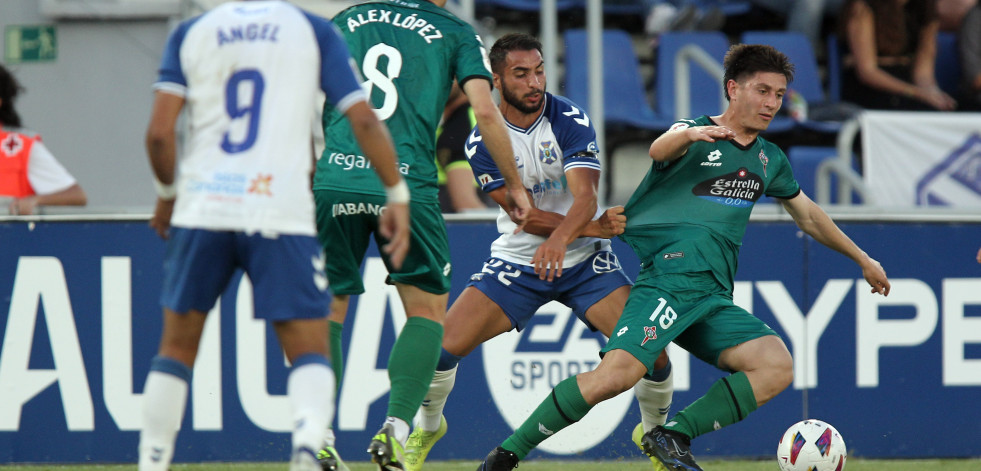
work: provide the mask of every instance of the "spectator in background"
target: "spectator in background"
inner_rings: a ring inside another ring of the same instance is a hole
[[[962,21],[958,36],[958,43],[963,85],[963,93],[962,108],[973,111],[981,111],[981,4],[976,4],[967,14]]]
[[[937,5],[941,31],[957,32],[959,29],[965,16],[971,9],[977,5],[978,0],[937,0]]]
[[[826,16],[836,14],[841,8],[844,0],[753,0],[754,4],[786,16],[786,27],[787,31],[796,31],[807,37],[816,52],[823,50],[822,27]]]
[[[436,156],[438,175],[440,208],[443,213],[453,213],[488,209],[487,202],[481,197],[482,191],[478,191],[464,147],[465,142],[470,132],[477,123],[467,97],[454,81],[440,124],[437,129]]]
[[[61,165],[44,145],[38,135],[22,128],[21,119],[15,108],[15,100],[22,88],[11,73],[0,64],[0,198],[12,198],[9,204],[9,214],[32,215],[38,206],[57,205],[84,206],[87,202],[86,194],[71,174]]]
[[[902,110],[953,110],[956,106],[955,100],[939,89],[935,75],[936,39],[939,28],[936,0],[847,0],[840,16],[840,35],[843,39],[843,79],[842,98],[868,109]]]

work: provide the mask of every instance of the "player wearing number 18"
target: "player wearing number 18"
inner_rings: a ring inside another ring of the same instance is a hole
[[[406,186],[395,168],[395,150],[386,130],[371,109],[350,65],[350,54],[333,24],[284,1],[227,2],[200,16],[184,21],[170,34],[163,55],[146,142],[159,193],[151,225],[167,241],[161,296],[163,328],[158,355],[152,360],[143,393],[143,416],[139,448],[139,471],[166,471],[173,457],[175,437],[184,416],[189,381],[207,316],[237,270],[242,269],[253,283],[255,316],[270,321],[291,364],[285,391],[293,412],[287,423],[293,424],[291,471],[320,471],[317,452],[323,445],[334,405],[323,396],[334,392],[334,379],[328,359],[327,318],[329,298],[323,253],[317,241],[310,179],[313,163],[314,103],[321,89],[337,109],[349,117],[354,132],[384,185],[394,189]],[[392,243],[385,249],[397,264],[405,255],[409,227],[407,202],[389,201],[389,210],[380,222]],[[185,103],[190,130],[182,159],[177,164],[175,127]]]
[[[341,31],[365,80],[363,84],[378,115],[391,130],[399,157],[398,168],[409,184],[411,196],[412,227],[409,254],[401,268],[393,267],[385,253],[381,255],[403,302],[407,320],[391,351],[387,368],[391,389],[386,422],[368,447],[372,460],[383,469],[403,469],[402,447],[409,434],[409,424],[419,407],[433,377],[441,346],[451,270],[447,234],[438,201],[437,169],[434,163],[436,131],[455,78],[467,95],[485,143],[507,186],[507,192],[516,202],[517,218],[522,221],[532,204],[519,178],[507,129],[490,93],[492,78],[485,49],[472,27],[442,8],[447,0],[413,1],[392,0],[361,3],[339,12],[333,20]],[[341,379],[340,331],[347,311],[349,296],[365,292],[359,269],[373,233],[376,240],[374,217],[383,205],[385,192],[374,179],[344,116],[328,106],[323,114],[325,149],[317,165],[314,186],[320,239],[328,256],[327,271],[335,297],[331,306],[332,357],[339,384]],[[340,467],[331,462],[330,446],[323,453],[325,468]]]
[[[690,451],[690,440],[740,421],[785,389],[793,380],[793,359],[778,334],[753,314],[734,304],[732,295],[739,250],[754,205],[764,194],[778,199],[803,232],[856,262],[873,292],[887,295],[891,286],[883,268],[844,234],[820,207],[800,191],[784,152],[760,136],[779,109],[793,75],[793,66],[785,55],[770,46],[741,44],[731,47],[724,59],[724,91],[729,103],[722,115],[680,120],[652,143],[649,153],[652,159],[650,171],[626,205],[627,224],[621,237],[634,249],[643,265],[597,369],[563,381],[502,446],[492,451],[480,469],[487,471],[510,470],[533,447],[546,438],[539,427],[555,432],[582,418],[597,403],[622,393],[652,369],[658,356],[672,341],[704,362],[730,374],[717,380],[702,397],[642,436],[643,451],[656,460],[655,470],[701,471]]]

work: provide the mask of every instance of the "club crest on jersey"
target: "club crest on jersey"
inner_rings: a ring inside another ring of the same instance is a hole
[[[647,341],[657,339],[656,330],[656,326],[644,326],[644,331],[645,337],[640,345],[643,346]]]
[[[553,147],[553,141],[541,141],[538,147],[539,153],[539,157],[542,162],[547,165],[554,163],[557,159],[556,153]]]
[[[759,154],[759,158],[763,166],[764,177],[768,176],[767,175],[767,172],[768,158],[765,154],[761,148],[761,150]]]

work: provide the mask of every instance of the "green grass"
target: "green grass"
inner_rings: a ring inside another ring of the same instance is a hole
[[[847,461],[846,471],[878,471],[882,470],[897,471],[975,471],[981,469],[981,459],[959,460],[881,460],[851,459]],[[519,471],[650,471],[652,467],[649,461],[551,461],[533,459],[520,464]],[[176,464],[171,467],[171,471],[284,471],[288,466],[284,463],[209,463],[207,464]],[[699,464],[708,471],[774,471],[778,469],[775,460],[724,460],[707,460]],[[2,465],[3,471],[112,471],[131,470],[135,468],[134,464],[122,465]],[[426,464],[427,471],[474,471],[479,463],[475,461],[445,461]],[[348,463],[352,471],[375,471],[378,467],[366,462]]]

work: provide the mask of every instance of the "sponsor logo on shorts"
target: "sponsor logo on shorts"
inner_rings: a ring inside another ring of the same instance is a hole
[[[685,256],[683,251],[679,251],[677,252],[666,253],[662,255],[662,256],[664,260],[669,260],[678,258],[682,258]]]
[[[345,215],[371,214],[377,216],[382,214],[385,208],[384,205],[363,202],[355,203],[336,203],[332,205],[331,213],[333,217]]]
[[[657,339],[656,330],[656,326],[645,326],[644,329],[645,337],[640,345],[643,346],[647,341]]]
[[[605,252],[600,252],[592,259],[592,267],[595,273],[600,274],[613,272],[621,270],[621,266],[615,253],[611,251],[603,251]]]
[[[478,180],[480,184],[484,185],[488,184],[493,181],[493,177],[490,175],[485,173],[478,176]]]

